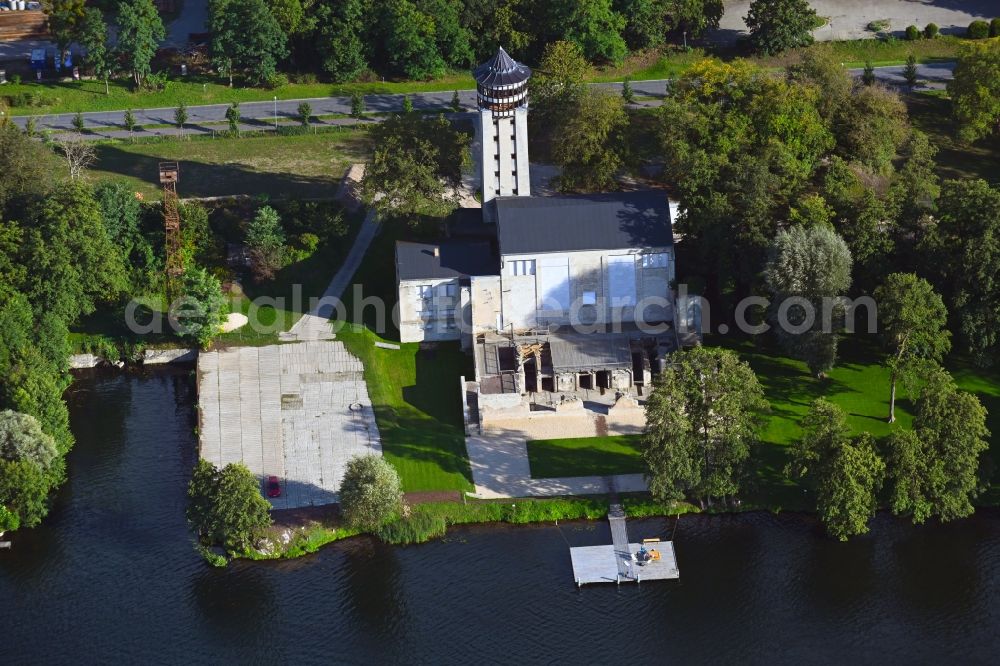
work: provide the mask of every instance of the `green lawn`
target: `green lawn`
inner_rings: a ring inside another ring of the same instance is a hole
[[[342,328],[336,335],[364,363],[366,383],[375,409],[385,456],[399,470],[405,491],[472,490],[471,472],[466,454],[459,380],[461,376],[471,377],[474,373],[471,356],[461,351],[458,343],[444,343],[422,350],[417,343],[403,344],[399,350],[376,348],[373,343],[378,340],[398,341],[398,333],[388,315],[384,326],[379,325],[375,309],[370,307],[363,312],[354,312],[355,300],[350,288],[344,299],[348,320],[356,325]],[[394,246],[396,238],[414,233],[401,222],[389,222],[374,242],[352,282],[363,286],[362,298],[376,297],[386,303],[388,314],[397,301],[394,265]]]
[[[103,141],[97,145],[98,160],[87,174],[93,181],[107,178],[122,179],[147,197],[159,197],[158,161],[178,161],[180,165],[179,193],[182,198],[266,194],[274,198],[332,198],[349,164],[365,161],[371,145],[366,131],[358,129],[341,129],[302,134],[186,139],[168,138],[153,142]]]
[[[715,337],[709,343],[733,349],[751,365],[764,388],[771,410],[765,430],[756,473],[757,487],[749,493],[755,503],[787,508],[810,507],[803,504],[803,490],[783,474],[783,467],[788,461],[787,446],[801,435],[799,424],[814,399],[824,397],[841,406],[848,413],[848,423],[854,433],[869,432],[881,439],[897,428],[909,428],[912,423],[912,404],[903,387],[898,387],[895,424],[888,424],[889,375],[881,361],[879,348],[874,340],[860,336],[841,341],[837,366],[822,380],[812,377],[803,363],[784,357],[767,341],[758,347],[749,341],[738,341]],[[1000,461],[1000,373],[975,368],[957,359],[950,359],[948,365],[960,387],[976,394],[990,412],[989,423],[992,433],[991,458]],[[990,493],[980,500],[991,504],[1000,501],[1000,489],[995,480]]]
[[[527,446],[531,475],[535,478],[641,473],[646,470],[641,455],[641,435],[597,437],[542,440],[528,440]]]

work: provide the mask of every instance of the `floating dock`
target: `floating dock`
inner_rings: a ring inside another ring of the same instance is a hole
[[[611,526],[613,544],[570,548],[575,583],[579,586],[592,583],[616,583],[674,579],[680,578],[672,541],[646,540],[642,543],[629,543],[623,509],[619,504],[614,504],[609,511],[609,522]],[[640,564],[634,555],[644,546],[646,550],[659,552],[659,559]]]

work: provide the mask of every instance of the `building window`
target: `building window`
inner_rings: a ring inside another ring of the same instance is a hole
[[[596,305],[596,292],[592,291],[584,291],[582,294],[582,305]]]
[[[449,298],[454,298],[457,294],[457,285],[453,283],[446,283],[439,285],[438,290],[439,296]]]
[[[433,297],[433,289],[431,285],[419,285],[417,289],[419,296],[423,300],[431,300]]]
[[[510,275],[515,276],[523,276],[527,275],[531,276],[535,275],[535,260],[516,260],[510,262]]]
[[[642,255],[642,268],[666,268],[668,264],[668,253],[651,253]]]

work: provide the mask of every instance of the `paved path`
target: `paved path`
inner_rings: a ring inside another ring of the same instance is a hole
[[[310,311],[302,316],[287,333],[280,334],[280,340],[319,340],[333,338],[330,321],[336,313],[336,305],[359,267],[372,241],[380,229],[380,223],[374,210],[370,210],[360,228],[350,251],[321,298]]]
[[[917,64],[918,80],[917,90],[942,89],[946,88],[948,82],[953,78],[955,62],[933,62],[935,63]],[[885,84],[892,87],[904,88],[908,86],[904,77],[904,66],[887,66],[875,68],[876,79]],[[848,71],[855,77],[861,77],[863,69],[852,69]]]
[[[914,24],[922,29],[928,23],[936,23],[944,34],[963,34],[971,21],[977,19],[990,19],[1000,13],[1000,7],[995,0],[810,0],[810,4],[819,16],[830,19],[829,23],[813,32],[817,41],[827,41],[871,38],[875,34],[867,30],[867,25],[873,21],[889,19],[892,34],[902,35],[908,25]],[[708,36],[713,42],[730,42],[748,33],[744,20],[748,12],[750,0],[726,0],[724,13],[718,30],[711,32]]]

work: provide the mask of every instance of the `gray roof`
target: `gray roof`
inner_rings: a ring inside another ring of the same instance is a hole
[[[473,70],[473,76],[479,85],[487,88],[491,88],[522,83],[530,78],[531,74],[530,68],[516,61],[507,54],[501,46],[496,55]]]
[[[643,191],[571,196],[500,197],[489,202],[491,217],[496,220],[499,245],[501,255],[592,250],[605,250],[654,247],[668,247],[672,245],[672,230],[667,196],[664,191]]]
[[[396,242],[396,266],[398,280],[461,278],[482,275],[495,275],[499,273],[499,265],[488,242],[464,240],[445,240],[438,243],[424,243],[400,241]],[[437,247],[438,254],[434,255]]]

